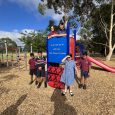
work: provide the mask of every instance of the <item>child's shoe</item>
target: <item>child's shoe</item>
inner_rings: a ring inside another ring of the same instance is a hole
[[[38,81],[35,81],[35,85],[39,84],[38,83]]]
[[[79,84],[79,88],[82,88],[83,86],[83,84]]]
[[[40,82],[37,87],[38,88],[40,88],[42,83]]]
[[[83,87],[83,89],[87,90],[86,89],[86,84],[84,84]]]
[[[73,96],[74,96],[73,92],[71,90],[70,95]]]
[[[61,95],[62,93],[62,96],[65,96],[66,92],[64,91],[62,91]]]

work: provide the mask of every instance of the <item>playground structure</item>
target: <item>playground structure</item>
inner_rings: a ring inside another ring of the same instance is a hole
[[[69,22],[68,21],[67,30],[67,36],[65,37],[61,36],[63,37],[52,37],[51,39],[47,39],[47,57],[48,73],[48,82],[49,86],[54,87],[52,88],[57,88],[61,89],[64,88],[64,84],[61,82],[60,81],[61,75],[63,71],[63,68],[59,66],[61,63],[61,61],[66,55],[71,54],[72,54],[72,58],[77,62],[80,58],[82,55],[84,51],[84,47],[83,45],[76,42],[76,34],[77,34],[80,27],[78,25],[77,29],[74,29],[73,31],[74,35],[72,36],[69,35],[71,34],[70,31],[71,27],[69,26],[71,26]],[[97,65],[105,70],[107,70],[109,72],[115,73],[115,68],[111,67],[110,67],[102,62],[92,58],[89,56],[86,58],[91,62]],[[76,24],[80,25],[77,20],[77,23]],[[52,63],[54,64],[51,64]]]
[[[27,53],[25,52],[26,53],[21,53],[19,56],[18,53],[14,52],[16,53],[8,53],[8,55],[6,55],[2,52],[0,55],[0,67],[11,67],[13,68],[17,67],[20,71],[20,69],[25,68],[27,71]]]
[[[113,67],[111,67],[105,64],[99,60],[93,59],[93,58],[88,56],[88,58],[87,56],[88,60],[97,65],[105,70],[107,70],[109,72],[115,73],[115,68]]]
[[[6,67],[4,66],[9,67],[13,67],[11,68],[16,67],[18,67],[19,71],[22,67],[20,66],[22,66],[22,62],[24,62],[23,65],[24,63],[24,67],[27,71],[27,52],[21,53],[20,52],[20,47],[14,48],[15,47],[10,48],[7,46],[7,42],[5,40],[5,47],[4,48],[0,48],[0,67]]]
[[[63,71],[63,68],[58,65],[60,65],[62,60],[66,55],[71,54],[72,54],[72,57],[75,61],[76,53],[75,51],[76,47],[76,34],[77,34],[79,30],[81,25],[80,24],[78,21],[74,20],[75,21],[77,25],[76,24],[75,29],[72,30],[73,34],[74,35],[70,36],[71,32],[71,26],[73,26],[69,21],[67,25],[67,30],[66,34],[67,34],[66,36],[56,37],[50,38],[52,39],[47,39],[47,57],[48,73],[48,82],[49,86],[56,88],[62,89],[64,88],[64,84],[61,82],[60,81],[61,75]],[[75,23],[74,24],[75,26]]]

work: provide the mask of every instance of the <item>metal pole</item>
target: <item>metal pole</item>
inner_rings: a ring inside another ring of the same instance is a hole
[[[20,71],[20,67],[19,58],[19,53],[18,49],[19,51],[18,47],[16,53],[17,54],[17,58],[18,68]]]
[[[2,63],[4,63],[4,59],[3,52],[2,50]]]
[[[7,41],[5,39],[5,46],[6,52],[7,64],[7,68],[8,66],[8,52],[7,45]]]
[[[20,45],[18,48],[19,58],[20,56]]]
[[[6,56],[8,54],[7,47],[7,41],[5,39],[5,44]]]
[[[24,52],[24,57],[26,70],[27,70],[27,52]]]
[[[3,55],[1,53],[0,60],[0,66],[1,68],[2,58],[1,56]]]
[[[31,54],[33,52],[33,48],[31,43]]]
[[[12,68],[13,66],[13,51],[12,53],[11,59],[12,63]]]
[[[70,40],[69,36],[70,38],[70,23],[68,21],[67,26],[67,50],[68,48],[67,52],[67,56],[70,52],[69,51],[70,46],[69,42]]]

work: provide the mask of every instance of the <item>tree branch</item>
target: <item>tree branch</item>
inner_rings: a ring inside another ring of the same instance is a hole
[[[104,34],[105,33],[107,41],[108,41],[109,37],[108,39],[107,30],[108,29],[104,27],[100,21],[100,25],[102,26],[100,26],[103,30]]]
[[[105,27],[100,21],[100,26],[103,30],[104,32]]]
[[[114,51],[115,48],[115,44],[114,42],[113,49]]]
[[[105,28],[105,34],[108,41],[109,39],[107,33],[107,28]]]
[[[109,32],[110,31],[107,27],[107,25],[103,20],[100,13],[99,13],[101,21],[102,24],[104,28],[107,28],[105,29]]]
[[[113,24],[113,28],[114,28],[115,24]]]
[[[102,25],[105,27],[105,25],[101,16],[100,15]]]
[[[94,44],[99,44],[104,46],[109,47],[108,45],[101,43],[94,42],[92,41]]]
[[[115,13],[112,15],[115,16]]]

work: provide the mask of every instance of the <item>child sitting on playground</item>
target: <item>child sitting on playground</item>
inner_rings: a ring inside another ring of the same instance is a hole
[[[75,69],[78,76],[78,70],[76,66],[76,64],[74,60],[72,60],[72,55],[70,54],[71,55],[67,55],[64,59],[63,57],[62,63],[65,63],[64,71],[61,77],[61,82],[65,83],[65,91],[62,91],[62,95],[65,95],[67,91],[68,88],[69,90],[69,92],[72,97],[74,95],[72,91],[72,86],[75,80]]]
[[[60,22],[58,32],[58,36],[66,36],[66,30],[63,22]]]
[[[51,26],[51,31],[48,36],[48,40],[49,39],[53,37],[57,37],[66,36],[66,30],[64,26],[64,23],[62,21],[59,25],[58,31],[56,33],[56,27],[55,26]]]
[[[57,36],[56,27],[55,26],[51,26],[51,31],[48,36],[48,40],[49,39],[53,37]]]
[[[31,80],[29,84],[32,84],[34,80],[33,79],[33,75],[37,76],[36,75],[36,61],[34,57],[34,53],[30,53],[29,65],[30,69]]]
[[[82,88],[85,89],[86,89],[87,79],[89,76],[89,74],[91,66],[91,62],[89,60],[88,62],[87,56],[87,52],[84,52],[82,57],[79,62],[80,67],[81,71],[81,79],[79,87],[80,88],[84,87]]]

